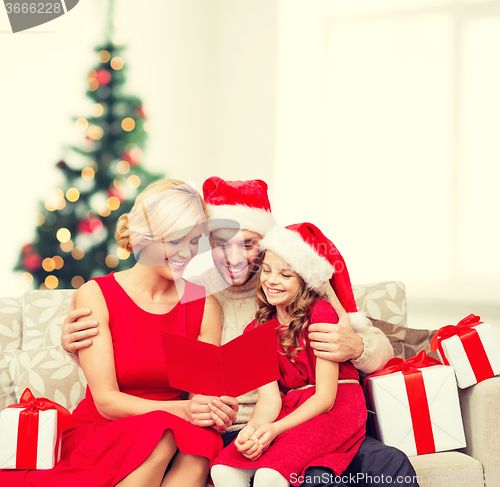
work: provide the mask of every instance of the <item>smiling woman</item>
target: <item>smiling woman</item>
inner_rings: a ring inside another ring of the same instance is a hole
[[[88,318],[99,323],[99,331],[92,337],[92,345],[79,351],[80,362],[88,384],[86,396],[73,412],[74,429],[64,431],[61,461],[52,470],[16,471],[0,470],[0,484],[9,486],[46,485],[61,487],[72,484],[78,485],[86,478],[101,479],[101,486],[140,487],[169,485],[181,482],[186,486],[200,487],[205,485],[210,462],[222,448],[222,440],[214,429],[201,426],[212,426],[217,421],[210,416],[200,419],[193,411],[193,398],[182,400],[181,391],[169,386],[161,337],[161,330],[219,345],[221,333],[220,307],[213,296],[206,297],[205,289],[182,279],[184,269],[196,254],[205,223],[205,207],[197,191],[181,181],[163,180],[152,184],[138,196],[131,213],[120,217],[115,237],[121,247],[136,254],[137,262],[131,269],[92,279],[79,289],[76,296],[76,307],[92,309]]]

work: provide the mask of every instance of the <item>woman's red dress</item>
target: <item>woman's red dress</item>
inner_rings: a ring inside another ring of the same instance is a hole
[[[7,487],[112,487],[144,462],[156,446],[165,431],[172,430],[178,449],[186,454],[204,456],[212,461],[222,448],[220,434],[209,428],[200,428],[172,414],[162,411],[155,411],[142,415],[126,417],[112,421],[101,416],[97,410],[88,386],[86,395],[73,412],[73,429],[63,432],[61,461],[51,470],[0,470],[0,485]],[[109,325],[112,336],[117,379],[121,392],[147,399],[165,401],[181,399],[181,391],[169,386],[160,329],[189,337],[198,338],[204,311],[205,299],[205,288],[186,282],[185,291],[181,301],[168,313],[159,315],[144,311],[130,298],[112,274],[95,279],[103,293],[109,313]]]

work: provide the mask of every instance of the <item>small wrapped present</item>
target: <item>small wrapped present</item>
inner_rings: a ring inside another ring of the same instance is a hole
[[[405,361],[399,358],[394,358],[387,363],[384,369],[373,374],[366,379],[363,385],[368,386],[368,394],[371,406],[375,413],[374,421],[378,439],[385,444],[396,447],[410,456],[450,450],[466,446],[457,387],[452,367],[443,365],[435,359],[427,356],[423,350],[416,356]]]
[[[491,377],[500,374],[500,346],[491,325],[480,321],[480,317],[472,314],[462,320],[456,325],[450,325],[440,328],[433,338],[431,345],[433,351],[438,349],[442,362],[454,368],[457,382],[460,388],[466,388]]]
[[[0,412],[0,469],[48,469],[54,467],[60,457],[60,442],[62,430],[72,428],[72,417],[70,412],[58,404],[45,398],[35,398],[27,388],[22,395],[19,404],[15,404]]]

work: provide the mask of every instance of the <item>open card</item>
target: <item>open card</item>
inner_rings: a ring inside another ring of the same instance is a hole
[[[170,333],[165,331],[161,331],[170,386],[185,391],[205,395],[237,397],[280,378],[274,325],[269,323],[257,327],[220,347],[199,341],[195,339]]]

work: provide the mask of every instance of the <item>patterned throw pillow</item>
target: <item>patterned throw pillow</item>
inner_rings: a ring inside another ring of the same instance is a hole
[[[394,357],[405,359],[405,341],[406,333],[408,329],[402,326],[396,325],[383,321],[371,318],[369,318],[374,326],[378,328],[386,335],[390,342],[394,350]]]
[[[61,334],[63,321],[69,310],[71,298],[73,290],[37,290],[26,292],[22,297],[23,319],[23,337],[22,350],[36,350],[42,347],[56,346],[60,345]]]
[[[34,350],[18,350],[6,351],[5,356],[14,385],[17,402],[26,388],[30,389],[35,397],[45,397],[58,403],[72,411],[85,395],[86,381],[82,371],[58,345]]]
[[[425,350],[426,353],[432,357],[439,359],[437,351],[431,353],[431,341],[437,330],[417,329],[407,328],[406,338],[404,344],[404,351],[406,360],[418,354],[421,350]]]
[[[8,371],[8,366],[5,357],[6,350],[14,350],[20,348],[21,344],[21,313],[20,300],[13,298],[2,298],[0,301],[0,410],[2,410],[11,404],[15,403],[14,383]]]
[[[407,322],[407,310],[405,288],[404,283],[397,281],[386,281],[371,285],[353,285],[353,291],[357,306],[359,311],[365,311],[369,317],[396,325],[406,326]]]
[[[431,341],[437,330],[417,329],[409,328],[391,324],[383,321],[370,318],[373,325],[381,330],[388,338],[394,350],[394,356],[405,359],[411,358],[416,355],[422,350],[432,357],[439,359],[437,352],[431,352]]]

